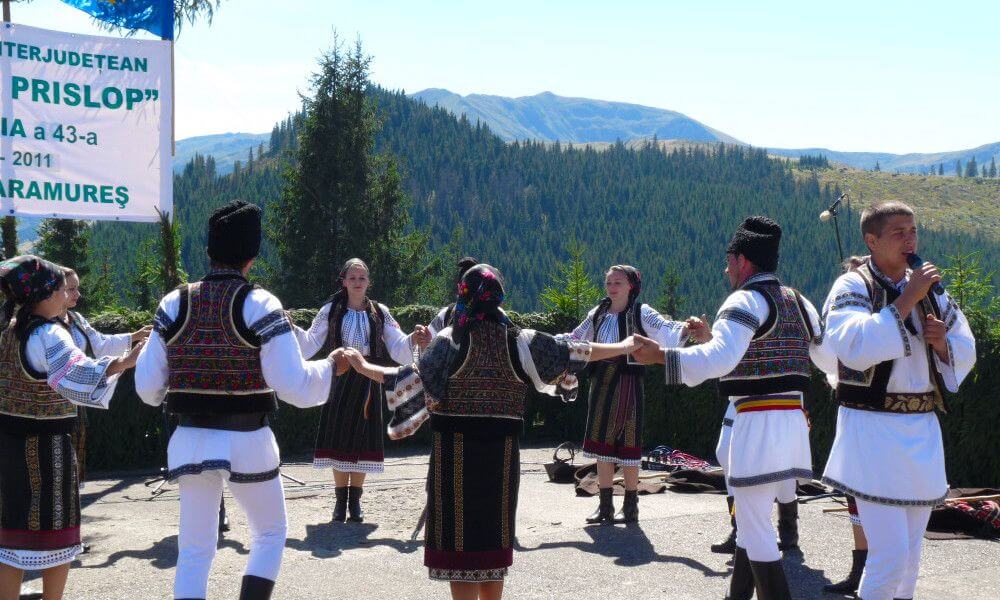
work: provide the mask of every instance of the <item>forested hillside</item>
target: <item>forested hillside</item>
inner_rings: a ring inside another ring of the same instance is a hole
[[[538,308],[538,294],[550,281],[572,240],[584,245],[586,266],[595,280],[607,265],[624,262],[638,266],[646,276],[647,299],[654,299],[662,274],[671,264],[680,271],[684,312],[713,311],[724,295],[723,252],[732,230],[743,217],[760,212],[778,219],[785,229],[780,273],[819,303],[837,271],[836,245],[829,224],[818,222],[817,215],[840,191],[812,176],[796,177],[790,164],[769,158],[763,150],[725,146],[715,149],[690,148],[668,152],[649,144],[635,149],[618,144],[602,152],[537,143],[506,143],[486,128],[393,92],[374,88],[370,95],[383,122],[375,145],[397,156],[411,203],[412,226],[430,232],[429,262],[452,240],[452,249],[497,264],[508,277],[512,304],[520,310]],[[283,171],[294,147],[299,119],[296,115],[275,127],[267,151],[220,177],[212,158],[196,157],[175,177],[175,208],[181,230],[183,266],[193,276],[200,276],[207,266],[204,251],[204,226],[209,212],[235,196],[263,205],[280,197]],[[155,259],[150,242],[157,234],[154,225],[97,223],[90,236],[91,272],[108,271],[123,298],[134,305],[150,279],[144,273]],[[1000,258],[998,241],[968,234],[925,230],[923,254],[938,260],[958,248],[984,250],[984,265]],[[274,253],[265,247],[264,266],[257,275],[266,279],[267,269],[295,267],[274,264]],[[419,301],[412,293],[397,295],[398,300]]]

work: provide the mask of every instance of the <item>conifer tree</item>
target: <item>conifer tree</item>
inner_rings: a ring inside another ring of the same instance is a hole
[[[572,240],[568,245],[569,260],[559,264],[551,285],[545,287],[540,297],[543,306],[550,312],[555,313],[556,317],[567,325],[579,323],[589,310],[600,297],[600,290],[596,287],[587,273],[583,256],[585,249],[584,245]]]
[[[997,170],[996,161],[995,157],[992,157],[988,173],[988,178],[997,178]]]
[[[969,177],[974,178],[979,175],[978,169],[975,157],[973,156],[966,164],[965,177]]]
[[[13,216],[7,216],[2,218],[2,222],[0,222],[0,232],[2,232],[4,258],[12,258],[18,255],[17,219]]]

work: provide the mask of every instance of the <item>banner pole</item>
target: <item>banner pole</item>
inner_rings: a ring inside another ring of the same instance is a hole
[[[11,18],[10,9],[10,0],[3,0],[3,22],[10,22]]]

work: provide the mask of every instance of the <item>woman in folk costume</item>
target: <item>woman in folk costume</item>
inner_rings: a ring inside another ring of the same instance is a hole
[[[153,326],[146,326],[132,333],[106,335],[93,328],[84,316],[74,310],[82,296],[80,289],[80,277],[73,268],[64,267],[66,300],[65,309],[58,319],[66,326],[78,348],[90,358],[117,357],[127,354],[135,343],[147,339]],[[79,466],[79,480],[82,485],[86,473],[85,464],[86,456],[85,452],[87,415],[85,407],[78,407],[78,416],[74,434],[74,440]]]
[[[644,366],[630,363],[624,356],[593,362],[589,368],[590,390],[587,423],[583,445],[584,456],[597,461],[600,501],[597,510],[585,519],[589,523],[615,522],[625,523],[638,521],[638,474],[642,448],[644,391],[643,382]],[[571,339],[614,344],[635,332],[655,339],[664,347],[681,347],[688,338],[689,324],[666,319],[649,305],[638,302],[642,284],[640,271],[629,265],[614,265],[605,274],[605,288],[607,295],[570,334]],[[617,465],[624,467],[625,498],[621,511],[616,515],[614,511],[612,481]],[[692,327],[692,331],[711,335],[707,327]]]
[[[66,307],[65,280],[63,268],[30,254],[0,263],[0,285],[6,300],[0,312],[0,467],[0,599],[18,599],[24,570],[41,570],[44,598],[61,599],[72,561],[80,551],[80,510],[77,459],[71,435],[75,424],[77,405],[107,409],[120,373],[134,365],[142,343],[120,358],[89,359],[77,346],[68,330],[58,321]]]
[[[427,327],[432,338],[445,328],[453,325],[454,310],[456,305],[454,302],[442,308]],[[475,258],[469,257],[465,257],[456,262],[456,277],[453,285],[458,286],[467,270],[480,263]]]
[[[382,388],[367,378],[351,370],[339,379],[331,391],[330,401],[322,408],[313,462],[314,468],[333,468],[336,498],[333,522],[363,522],[360,499],[366,474],[384,472],[384,435],[382,415]],[[296,327],[295,332],[304,357],[309,357],[322,350],[321,354],[340,348],[355,348],[374,363],[382,365],[411,363],[414,357],[410,337],[404,334],[386,306],[367,297],[370,282],[368,265],[355,257],[345,263],[339,275],[337,290],[318,312],[307,332]]]
[[[261,239],[261,210],[255,205],[236,200],[216,210],[209,219],[207,251],[211,269],[202,280],[178,287],[161,300],[154,319],[154,329],[139,359],[135,380],[136,392],[145,403],[156,407],[163,403],[179,419],[168,445],[168,479],[179,481],[180,505],[177,564],[174,582],[174,598],[204,599],[218,540],[219,505],[225,486],[245,511],[251,535],[249,556],[240,591],[240,600],[266,600],[272,596],[288,531],[283,490],[279,476],[280,452],[266,416],[277,409],[277,399],[303,409],[324,403],[336,378],[334,364],[339,352],[317,361],[304,361],[280,301],[274,295],[246,281],[259,250]]]
[[[421,355],[419,364],[395,369],[373,365],[349,350],[347,356],[356,370],[385,384],[387,399],[405,427],[391,436],[410,435],[429,416],[433,442],[429,470],[424,562],[432,579],[450,581],[454,600],[501,598],[504,578],[512,562],[519,475],[519,443],[525,400],[530,388],[552,395],[575,396],[576,378],[572,376],[589,362],[622,355],[634,348],[631,338],[611,345],[559,339],[546,334],[513,326],[500,309],[505,294],[499,271],[482,263],[468,270],[459,286],[454,327],[444,328]]]
[[[918,247],[918,230],[913,210],[903,203],[891,202],[867,208],[861,215],[861,231],[871,254],[835,281],[825,304],[827,342],[838,359],[835,382],[839,407],[836,432],[822,481],[854,497],[869,546],[858,595],[865,600],[913,599],[919,570],[922,541],[932,508],[944,499],[948,490],[942,434],[936,410],[944,410],[943,391],[955,392],[974,366],[976,355],[975,340],[963,312],[947,292],[935,288],[941,277],[936,267],[928,262],[910,268],[908,262]]]

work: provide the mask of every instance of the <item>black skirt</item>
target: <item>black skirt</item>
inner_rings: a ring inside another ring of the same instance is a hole
[[[626,364],[623,360],[595,362],[592,366],[588,404],[588,416],[583,448],[585,457],[602,462],[611,462],[627,466],[640,466],[642,447],[644,388],[641,367]]]
[[[71,434],[44,434],[27,436],[0,432],[0,560],[17,568],[42,569],[71,561],[80,545],[80,510],[77,459]],[[30,551],[43,554],[33,556],[30,564],[24,564],[17,551]]]
[[[383,387],[352,369],[337,379],[328,401],[322,407],[313,464],[318,468],[331,468],[344,472],[379,473],[384,472],[384,435],[382,405],[384,401]]]
[[[519,443],[516,435],[485,435],[468,430],[461,432],[434,429],[428,480],[427,520],[425,531],[425,563],[432,579],[462,582],[501,581],[512,563],[516,511],[519,481]]]

